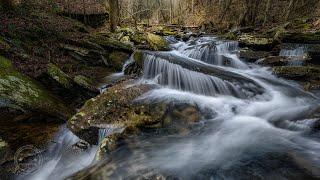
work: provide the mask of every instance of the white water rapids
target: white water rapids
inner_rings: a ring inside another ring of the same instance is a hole
[[[241,61],[237,56],[238,46],[237,42],[223,41],[210,37],[205,37],[186,42],[176,42],[171,45],[173,49],[170,53],[183,57],[188,61],[194,61],[209,66],[214,65],[229,73],[237,74],[249,79],[252,83],[240,83],[200,72],[196,72],[176,64],[170,63],[164,59],[149,54],[144,56],[144,75],[138,83],[149,83],[158,84],[159,88],[145,94],[137,100],[153,102],[170,102],[191,104],[199,108],[201,112],[209,113],[210,117],[204,116],[201,122],[194,124],[190,133],[186,136],[176,135],[157,135],[141,137],[127,148],[121,148],[112,155],[112,162],[109,166],[116,166],[116,170],[107,177],[111,179],[153,179],[154,175],[160,174],[170,179],[301,179],[315,179],[320,178],[320,134],[312,130],[316,120],[308,116],[319,104],[319,99],[315,96],[300,89],[298,85],[287,82],[274,76],[268,69]],[[48,164],[34,177],[44,177],[54,179],[61,179],[67,177],[58,173],[65,173],[69,175],[80,169],[78,166],[62,166],[63,169]],[[85,156],[86,166],[90,164],[94,156],[94,149],[90,149]],[[248,91],[248,87],[253,89],[259,86],[265,90],[262,94]],[[72,159],[74,164],[82,159]],[[55,169],[48,173],[49,168]],[[58,164],[54,160],[51,164]],[[60,156],[55,159],[64,157]]]

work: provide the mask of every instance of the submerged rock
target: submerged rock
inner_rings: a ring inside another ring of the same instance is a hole
[[[28,77],[22,74],[15,70],[10,61],[1,56],[0,57],[0,69],[1,67],[0,76],[0,89],[1,107],[5,107],[25,112],[26,111],[37,111],[57,117],[65,119],[71,116],[72,110],[63,103],[54,97],[46,90],[41,86]]]

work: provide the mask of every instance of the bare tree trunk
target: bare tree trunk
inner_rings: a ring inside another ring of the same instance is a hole
[[[192,0],[192,14],[194,14],[194,0]]]
[[[173,24],[173,0],[170,0],[170,23]]]
[[[85,0],[82,1],[83,9],[83,19],[84,23],[88,23],[86,21],[86,5]]]
[[[111,31],[114,32],[119,24],[119,4],[118,0],[109,0],[110,10],[110,23]]]
[[[285,18],[286,22],[288,20],[290,15],[292,6],[293,6],[294,0],[290,0],[287,10]]]
[[[263,25],[265,25],[268,20],[268,15],[271,3],[271,0],[267,0],[265,12],[264,16],[264,20]]]

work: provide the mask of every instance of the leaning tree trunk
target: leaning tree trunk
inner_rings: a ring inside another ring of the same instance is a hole
[[[109,0],[110,10],[110,23],[111,31],[114,32],[119,24],[119,4],[118,0]]]

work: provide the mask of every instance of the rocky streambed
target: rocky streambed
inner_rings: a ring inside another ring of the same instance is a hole
[[[47,114],[60,115],[69,119],[66,126],[61,126],[60,130],[44,152],[40,152],[42,158],[41,167],[36,167],[34,171],[18,175],[17,178],[30,179],[204,179],[268,179],[272,178],[301,179],[317,179],[320,175],[320,158],[317,153],[320,149],[319,130],[319,96],[308,91],[318,91],[320,71],[317,65],[315,56],[310,55],[316,50],[297,44],[283,44],[282,51],[277,52],[264,49],[270,41],[264,40],[256,47],[257,41],[246,41],[253,45],[244,45],[240,40],[240,45],[248,48],[240,48],[238,41],[223,40],[213,36],[187,37],[167,38],[167,43],[159,36],[152,34],[143,35],[122,28],[119,39],[122,43],[102,35],[85,39],[87,43],[72,42],[72,45],[63,45],[62,49],[79,61],[92,66],[99,66],[103,64],[119,71],[124,66],[120,76],[111,76],[112,81],[104,83],[100,96],[90,80],[82,76],[72,78],[53,64],[48,67],[48,73],[42,77],[42,82],[49,79],[58,84],[60,89],[69,89],[70,93],[76,92],[74,100],[83,101],[89,97],[93,97],[75,112],[53,95],[45,105],[41,105],[37,100],[42,97],[37,83],[20,82],[24,85],[29,84],[27,90],[32,90],[36,86],[36,93],[31,101],[22,100],[14,105],[25,107],[32,103],[37,103],[37,109]],[[17,95],[7,91],[5,95],[16,101]],[[7,60],[3,59],[3,67],[11,67]],[[134,50],[130,44],[145,50]],[[25,90],[21,89],[20,97],[24,97]]]

